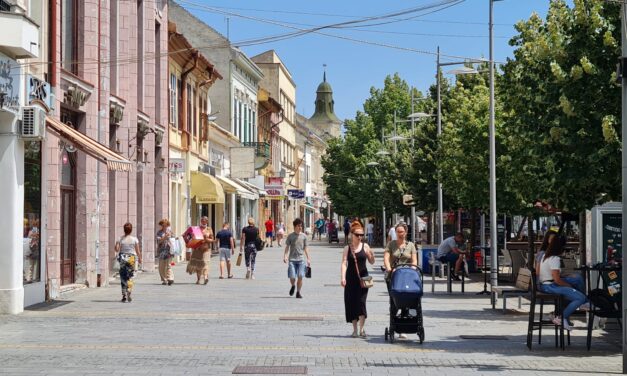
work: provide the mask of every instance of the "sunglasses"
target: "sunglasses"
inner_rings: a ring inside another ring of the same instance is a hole
[[[354,233],[353,235],[358,237],[362,237],[365,235],[363,233],[357,234],[358,233]]]

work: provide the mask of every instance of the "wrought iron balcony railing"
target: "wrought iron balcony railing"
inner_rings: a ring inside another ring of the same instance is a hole
[[[270,150],[270,144],[266,142],[243,142],[244,146],[248,147],[252,147],[255,148],[255,156],[257,157],[261,157],[269,159],[271,157]]]

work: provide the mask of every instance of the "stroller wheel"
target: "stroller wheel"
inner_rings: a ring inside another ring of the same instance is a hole
[[[418,330],[418,334],[420,341],[421,345],[424,341],[425,334],[424,332],[424,328],[420,327]]]
[[[385,341],[388,341],[389,333],[389,331],[387,327],[385,328],[384,337]]]
[[[394,331],[390,329],[389,333],[388,334],[390,343],[394,343],[395,339],[395,335]]]

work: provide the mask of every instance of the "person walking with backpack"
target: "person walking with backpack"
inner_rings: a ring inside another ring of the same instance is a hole
[[[246,279],[255,279],[254,275],[257,251],[257,245],[256,247],[257,238],[259,238],[259,229],[255,225],[255,221],[253,217],[248,217],[248,226],[243,229],[241,234],[240,245],[240,254],[243,250],[245,257],[245,261],[247,269]]]
[[[302,298],[301,292],[303,280],[305,276],[306,268],[310,266],[310,258],[307,243],[307,237],[303,232],[303,222],[300,218],[296,218],[293,222],[294,232],[289,235],[286,240],[286,244],[283,261],[288,264],[288,278],[290,279],[291,287],[289,291],[290,296],[294,296],[294,291],[296,288],[296,298]],[[304,258],[306,256],[306,264]]]

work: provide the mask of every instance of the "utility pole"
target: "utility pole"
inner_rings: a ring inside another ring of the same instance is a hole
[[[437,50],[437,70],[436,74],[437,90],[437,137],[439,142],[441,135],[442,131],[441,118],[441,99],[440,58],[440,49],[438,45]],[[438,211],[436,220],[438,225],[438,242],[440,245],[443,241],[443,201],[442,186],[441,181],[439,176],[438,178],[437,191],[437,199]]]
[[[621,70],[622,96],[621,100],[622,144],[622,195],[623,199],[622,208],[622,234],[627,234],[627,222],[625,219],[627,215],[625,200],[627,197],[627,151],[625,147],[627,144],[627,78],[625,74],[627,59],[627,32],[625,29],[627,26],[627,5],[624,0],[621,5],[621,35],[622,45]],[[627,374],[627,334],[624,324],[622,330],[623,374]],[[621,283],[622,289],[621,293],[623,302],[627,301],[627,291],[625,288],[627,285],[627,274],[622,272],[622,279]],[[627,318],[627,309],[623,304],[622,320],[623,324]]]
[[[490,223],[490,253],[491,261],[490,282],[492,287],[498,286],[498,257],[497,246],[498,242],[497,233],[497,217],[496,194],[496,188],[495,127],[494,67],[493,44],[493,6],[494,0],[489,0],[489,66],[490,78],[489,82],[490,88],[490,107],[489,130],[489,151],[490,167],[489,171],[490,211],[489,215]]]

